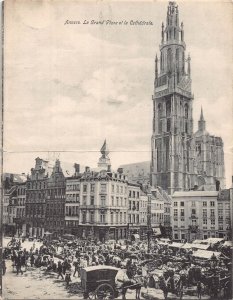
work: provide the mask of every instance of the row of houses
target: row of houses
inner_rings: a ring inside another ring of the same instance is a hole
[[[124,172],[123,168],[119,168],[116,172],[112,171],[108,154],[106,141],[101,149],[102,155],[98,163],[98,167],[94,169],[87,167],[81,173],[79,164],[74,164],[74,174],[68,177],[64,176],[60,161],[56,160],[52,169],[49,162],[38,157],[35,161],[35,167],[31,169],[31,174],[22,178],[21,182],[14,182],[14,174],[6,176],[4,183],[3,223],[6,234],[20,234],[41,237],[52,234],[58,236],[66,233],[85,238],[96,238],[100,240],[130,238],[134,233],[145,237],[149,226],[152,228],[155,234],[160,235],[162,227],[167,227],[171,233],[171,225],[170,218],[164,218],[164,208],[171,207],[171,198],[162,194],[158,189],[154,190],[151,196],[151,210],[152,216],[150,225],[148,224],[148,199],[147,186],[130,182]]]
[[[62,170],[60,161],[56,160],[52,168],[49,162],[40,158],[35,158],[35,167],[31,169],[31,175],[4,174],[3,221],[5,234],[20,234],[41,237],[48,235],[58,236],[64,234],[70,234],[84,238],[96,238],[100,240],[130,238],[134,233],[142,237],[146,237],[148,230],[156,236],[160,235],[173,238],[175,240],[187,240],[187,241],[217,237],[231,239],[231,222],[233,189],[228,189],[217,191],[194,190],[190,191],[177,191],[171,196],[159,187],[149,188],[145,181],[136,183],[131,181],[120,166],[116,172],[112,171],[106,141],[101,149],[102,155],[98,163],[98,167],[94,169],[87,167],[81,172],[79,163],[74,165],[74,175],[66,177]]]

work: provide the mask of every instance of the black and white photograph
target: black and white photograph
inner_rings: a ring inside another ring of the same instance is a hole
[[[232,2],[227,0],[173,1],[134,0],[130,1],[92,0],[5,0],[2,6],[2,102],[1,223],[0,266],[1,299],[65,299],[198,300],[232,300],[232,267],[233,163],[232,54],[233,36]]]

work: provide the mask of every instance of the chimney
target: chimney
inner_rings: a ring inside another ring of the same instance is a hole
[[[107,168],[107,172],[111,172],[111,165],[108,165]]]
[[[117,172],[120,174],[123,174],[123,168],[118,168]]]
[[[90,172],[90,167],[88,166],[85,167],[85,172]]]
[[[76,174],[80,173],[80,165],[75,163],[74,165],[75,171],[75,173],[78,173]]]

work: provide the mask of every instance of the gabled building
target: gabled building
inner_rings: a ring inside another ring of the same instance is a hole
[[[65,221],[65,208],[66,186],[66,181],[63,172],[61,168],[60,161],[57,159],[53,168],[53,170],[50,176],[47,180],[46,193],[45,192],[46,201],[45,224],[45,230],[54,235],[54,237],[62,235],[64,233]]]
[[[31,169],[31,174],[28,176],[26,184],[26,233],[28,236],[39,237],[43,237],[45,230],[46,206],[46,197],[47,183],[49,176],[49,172],[48,161],[42,159],[38,157],[35,160],[35,167]]]

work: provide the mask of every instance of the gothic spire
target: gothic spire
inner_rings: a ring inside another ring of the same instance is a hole
[[[170,1],[168,6],[166,24],[166,30],[165,28],[167,42],[173,40],[179,40],[179,34],[180,30],[179,25],[179,16],[178,7],[175,2],[171,1]]]
[[[205,131],[206,129],[206,124],[204,123],[206,123],[204,119],[203,110],[202,106],[201,108],[201,111],[200,118],[198,122],[198,130],[201,131]]]

